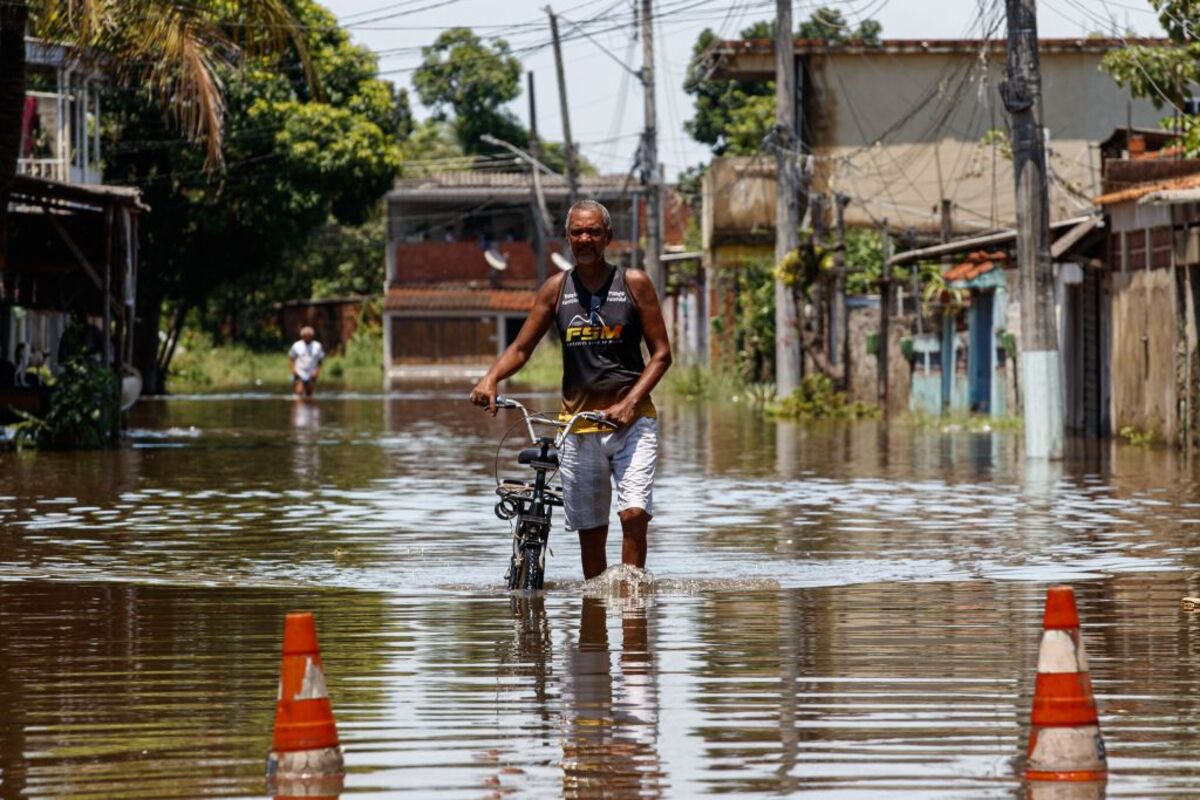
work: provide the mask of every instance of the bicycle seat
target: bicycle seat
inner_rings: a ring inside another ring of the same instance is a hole
[[[540,448],[536,447],[530,447],[521,451],[518,456],[518,463],[523,464],[532,464],[536,462],[548,463],[556,468],[559,464],[557,451],[553,450],[549,450],[546,457],[543,462],[540,456]]]

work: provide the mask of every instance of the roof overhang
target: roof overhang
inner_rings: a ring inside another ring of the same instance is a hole
[[[1174,205],[1200,203],[1200,188],[1186,188],[1182,189],[1169,189],[1152,192],[1138,199],[1136,205]]]
[[[826,56],[847,55],[856,56],[885,55],[891,57],[918,55],[960,55],[978,58],[982,49],[999,56],[1005,53],[1006,39],[892,39],[873,44],[860,41],[832,44],[825,41],[798,39],[794,42],[796,56]],[[770,39],[720,41],[712,45],[707,58],[712,77],[743,80],[773,80],[775,75],[774,58],[774,42]],[[1169,40],[1149,38],[1124,40],[1098,38],[1039,39],[1038,55],[1063,54],[1102,54],[1132,45],[1169,46]]]
[[[945,243],[898,253],[892,257],[891,264],[896,265],[934,259],[982,250],[997,246],[1006,246],[1016,243],[1017,231],[1013,229],[1005,229],[993,233],[950,241]],[[1050,227],[1052,234],[1060,234],[1075,235],[1075,239],[1067,246],[1061,248],[1060,255],[1066,252],[1077,242],[1083,239],[1086,233],[1103,224],[1098,215],[1092,214],[1066,219],[1051,223]],[[1052,251],[1056,248],[1060,240],[1056,238]],[[1084,230],[1081,226],[1088,226]]]
[[[142,193],[138,188],[104,185],[70,184],[22,175],[18,175],[14,180],[11,198],[12,203],[36,206],[43,205],[70,209],[100,211],[113,206],[124,207],[134,212],[145,212],[151,210],[142,200]]]

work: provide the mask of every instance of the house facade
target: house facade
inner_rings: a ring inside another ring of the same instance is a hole
[[[453,377],[480,373],[513,341],[534,302],[537,287],[550,275],[571,267],[563,230],[568,206],[567,181],[554,174],[540,178],[546,225],[538,224],[543,213],[529,174],[459,172],[400,179],[388,196],[389,237],[383,317],[385,370],[389,378]],[[637,243],[645,226],[645,205],[637,184],[627,176],[581,176],[577,198],[602,202],[611,214],[615,237],[606,254],[610,262],[623,266],[641,266],[643,255]],[[666,241],[681,250],[684,214],[672,195],[666,207]]]
[[[939,239],[946,228],[951,236],[975,235],[1015,224],[1015,197],[1006,114],[998,90],[1005,71],[1005,40],[884,40],[877,46],[796,41],[799,147],[815,193],[841,192],[851,198],[845,214],[847,225],[879,226],[884,220],[894,231]],[[1148,101],[1135,98],[1099,67],[1104,54],[1125,47],[1123,39],[1040,39],[1039,51],[1049,171],[1052,177],[1050,195],[1052,220],[1088,214],[1101,185],[1101,144],[1117,127],[1155,127],[1161,115]],[[771,39],[718,42],[708,56],[713,76],[753,81],[774,80],[774,48]]]
[[[1188,159],[1169,151],[1148,151],[1137,135],[1125,157],[1106,162],[1105,193],[1095,199],[1108,221],[1107,249],[1103,282],[1109,308],[1106,342],[1112,377],[1110,402],[1113,432],[1187,446],[1197,444],[1200,427],[1200,365],[1198,361],[1200,322],[1200,159]]]
[[[137,189],[102,185],[100,171],[100,76],[69,48],[27,39],[27,91],[23,108],[16,178],[9,201],[7,238],[0,253],[0,410],[0,421],[11,421],[14,408],[38,414],[47,398],[46,385],[78,342],[63,342],[63,334],[73,315],[85,328],[84,338],[100,360],[122,378],[123,404],[132,404],[142,389],[136,371],[124,368],[131,362],[138,262],[138,220],[147,210]]]

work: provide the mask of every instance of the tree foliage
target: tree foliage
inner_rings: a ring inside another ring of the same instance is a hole
[[[261,305],[276,298],[270,292],[308,250],[311,235],[332,220],[355,225],[367,220],[400,167],[400,144],[413,128],[406,96],[378,78],[375,56],[351,42],[329,13],[311,0],[288,0],[307,33],[308,59],[321,87],[319,95],[304,78],[305,66],[297,51],[280,58],[262,56],[221,71],[228,104],[228,122],[222,148],[224,170],[205,171],[203,153],[183,142],[166,122],[156,95],[136,88],[116,93],[106,102],[106,179],[141,187],[153,211],[143,219],[140,306],[152,313],[165,300],[175,310],[196,309],[212,329],[236,335]],[[139,362],[144,372],[158,337],[158,320],[146,318]]]
[[[447,120],[449,111],[453,113],[456,135],[465,153],[491,152],[494,148],[479,141],[484,134],[490,134],[520,147],[528,145],[528,133],[505,104],[520,96],[521,63],[511,54],[507,41],[498,38],[487,44],[469,28],[459,27],[443,31],[432,45],[422,48],[423,62],[413,75],[412,82],[420,101],[434,111],[435,119]]]
[[[1196,41],[1195,32],[1200,26],[1200,5],[1192,0],[1148,0],[1158,14],[1159,22],[1171,43],[1169,47],[1133,44],[1111,51],[1105,55],[1101,65],[1122,85],[1129,87],[1135,96],[1148,99],[1158,108],[1173,104],[1180,105],[1195,93],[1193,88],[1200,79],[1200,41]]]
[[[719,38],[711,29],[705,29],[697,39],[684,86],[686,92],[694,96],[695,117],[685,122],[685,129],[696,141],[709,145],[715,155],[751,155],[758,152],[762,141],[774,124],[775,106],[775,86],[773,81],[746,81],[710,77],[711,57]],[[880,42],[881,25],[873,20],[864,20],[852,27],[839,10],[821,6],[797,27],[798,38],[841,44],[854,41],[876,46]],[[769,21],[759,21],[741,31],[741,39],[766,39],[774,37],[775,25]]]

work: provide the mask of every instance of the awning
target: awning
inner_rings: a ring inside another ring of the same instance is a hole
[[[960,239],[945,243],[898,253],[892,257],[891,263],[895,265],[971,253],[999,246],[1006,246],[1016,241],[1017,232],[1011,228],[992,233]],[[1099,219],[1095,213],[1050,223],[1051,234],[1069,231],[1084,223]]]
[[[1137,205],[1173,205],[1195,203],[1200,203],[1200,188],[1186,188],[1182,189],[1172,189],[1156,191],[1146,195],[1137,200]]]

